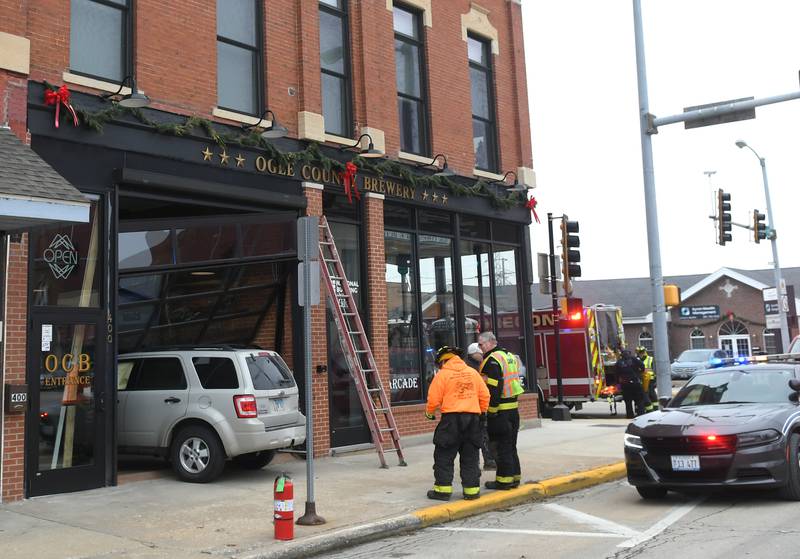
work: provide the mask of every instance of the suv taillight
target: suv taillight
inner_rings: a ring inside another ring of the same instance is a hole
[[[255,396],[251,395],[235,395],[233,399],[235,410],[238,418],[257,418],[258,414],[256,400]]]

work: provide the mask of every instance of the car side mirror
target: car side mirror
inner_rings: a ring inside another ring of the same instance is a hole
[[[790,379],[788,382],[789,387],[796,393],[800,392],[800,379]]]
[[[791,402],[798,403],[799,400],[800,402],[800,393],[796,392],[792,392],[788,397],[788,398]]]

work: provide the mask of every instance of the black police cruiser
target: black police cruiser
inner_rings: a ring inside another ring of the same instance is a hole
[[[628,480],[645,500],[665,497],[666,491],[732,487],[777,488],[786,499],[800,500],[800,370],[800,356],[788,354],[719,360],[718,367],[696,375],[685,384],[665,409],[640,416],[630,423],[624,436],[625,454]]]

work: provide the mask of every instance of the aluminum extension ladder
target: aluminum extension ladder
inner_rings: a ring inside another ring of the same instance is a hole
[[[327,291],[332,304],[335,321],[344,353],[360,399],[382,467],[387,468],[385,453],[396,452],[400,466],[406,466],[402,451],[399,433],[391,408],[390,401],[382,385],[375,360],[372,352],[351,290],[329,226],[323,215],[320,219],[320,254],[321,268]]]

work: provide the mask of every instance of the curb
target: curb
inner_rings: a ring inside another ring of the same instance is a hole
[[[350,547],[391,535],[396,535],[524,503],[552,497],[623,478],[626,474],[625,462],[620,462],[537,482],[530,482],[508,491],[495,491],[473,501],[462,500],[420,509],[411,513],[318,535],[301,541],[288,543],[277,549],[245,552],[234,556],[240,559],[291,559],[308,557],[336,549]]]

